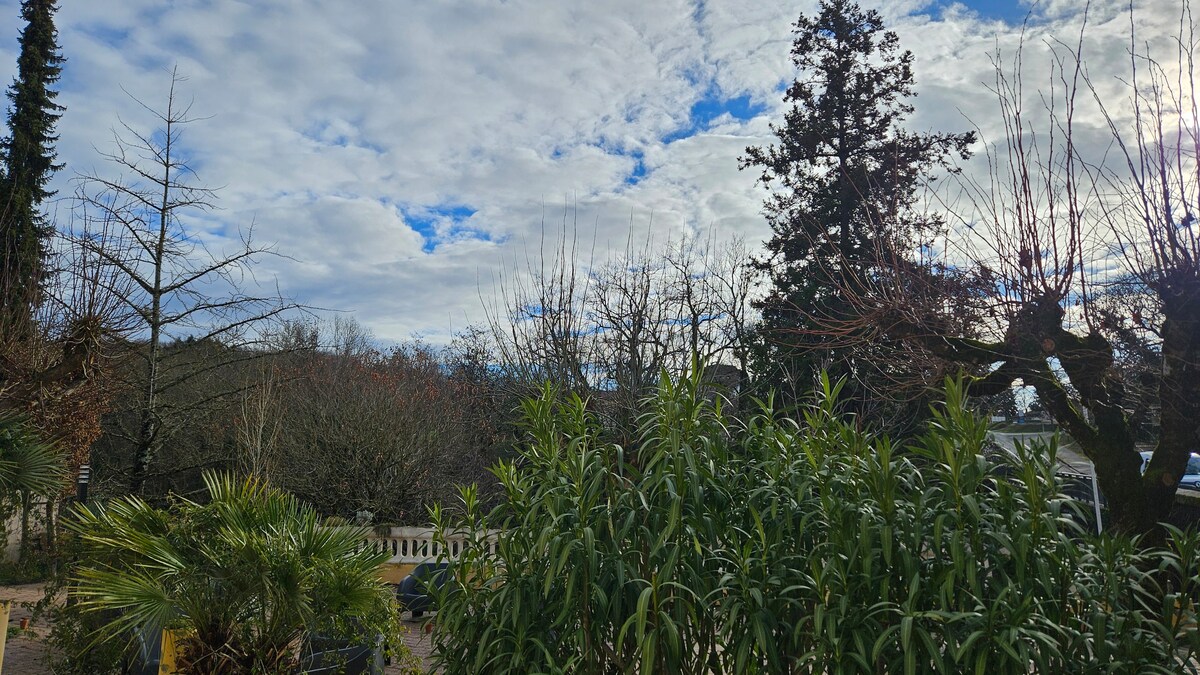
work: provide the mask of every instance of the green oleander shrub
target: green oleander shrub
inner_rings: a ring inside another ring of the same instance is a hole
[[[507,499],[485,514],[471,489],[464,490],[461,513],[434,512],[440,530],[470,532],[475,538],[441,596],[435,627],[436,658],[445,673],[905,673],[1195,673],[1195,601],[1200,584],[1200,537],[1170,529],[1165,548],[1146,549],[1127,537],[1090,535],[1081,525],[1081,505],[1064,495],[1055,475],[1055,446],[1022,448],[1005,463],[986,454],[987,423],[968,410],[961,384],[950,381],[925,435],[903,447],[837,413],[838,386],[825,382],[823,394],[796,422],[775,414],[769,401],[741,422],[726,417],[697,374],[678,382],[663,378],[656,398],[647,402],[636,447],[608,445],[583,400],[563,400],[550,390],[525,405],[528,440],[515,459],[495,466]],[[494,544],[484,539],[492,528],[501,531]]]

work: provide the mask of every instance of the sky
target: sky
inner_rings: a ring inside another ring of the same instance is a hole
[[[214,250],[233,245],[246,229],[282,255],[261,259],[255,275],[305,305],[345,312],[387,343],[417,338],[436,344],[479,320],[502,272],[523,267],[546,229],[554,233],[569,221],[597,260],[623,248],[631,228],[665,242],[687,237],[744,238],[753,248],[769,236],[754,171],[738,171],[738,158],[747,146],[771,143],[770,123],[782,116],[781,89],[796,75],[789,59],[790,25],[816,2],[721,0],[356,0],[61,0],[56,19],[66,64],[60,86],[59,159],[67,165],[53,180],[61,197],[70,197],[80,173],[113,174],[103,157],[119,124],[150,131],[154,120],[138,101],[152,108],[164,106],[173,67],[186,78],[178,90],[198,120],[186,128],[182,149],[199,182],[217,189],[218,210],[187,222]],[[918,96],[910,130],[979,131],[985,140],[998,134],[992,54],[1012,55],[1025,29],[1027,71],[1044,80],[1051,37],[1076,39],[1084,0],[1002,1],[891,0],[873,4],[914,54]],[[1128,0],[1092,0],[1085,50],[1092,79],[1120,105],[1116,79],[1128,64]],[[0,80],[12,81],[20,28],[18,0],[0,2]],[[1137,25],[1144,35],[1165,35],[1179,19],[1176,0],[1135,0]]]

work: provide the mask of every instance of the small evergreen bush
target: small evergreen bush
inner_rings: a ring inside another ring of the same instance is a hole
[[[464,492],[465,511],[454,519],[436,512],[440,530],[473,533],[476,539],[456,568],[435,621],[436,657],[445,673],[989,673],[1191,673],[1200,642],[1194,629],[1200,538],[1171,529],[1165,548],[1147,549],[1122,536],[1091,537],[1077,525],[1079,505],[1063,495],[1055,478],[1054,446],[1020,449],[1018,459],[1003,469],[985,455],[987,423],[967,410],[961,385],[951,382],[926,434],[903,448],[836,414],[837,387],[825,382],[824,396],[796,423],[774,413],[768,403],[742,423],[733,423],[705,396],[699,374],[678,383],[663,378],[657,398],[648,402],[636,451],[608,444],[580,399],[559,402],[551,391],[526,404],[529,440],[517,458],[494,468],[508,498],[491,513],[483,513],[471,489]],[[483,538],[490,528],[502,531],[494,547]]]

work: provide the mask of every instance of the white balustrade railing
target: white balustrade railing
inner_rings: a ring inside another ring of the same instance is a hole
[[[471,537],[465,534],[447,534],[444,544],[435,540],[435,530],[431,528],[417,527],[390,527],[385,533],[377,530],[368,535],[364,543],[375,550],[388,552],[391,556],[387,562],[391,564],[414,564],[444,560],[454,561],[458,559],[470,542]],[[484,540],[487,546],[496,547],[496,532],[490,532]]]

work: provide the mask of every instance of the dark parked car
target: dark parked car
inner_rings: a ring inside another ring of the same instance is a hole
[[[426,611],[436,610],[436,592],[444,586],[449,578],[451,573],[449,563],[421,563],[407,576],[400,583],[397,588],[397,597],[402,610],[411,611],[414,618],[419,617]]]

